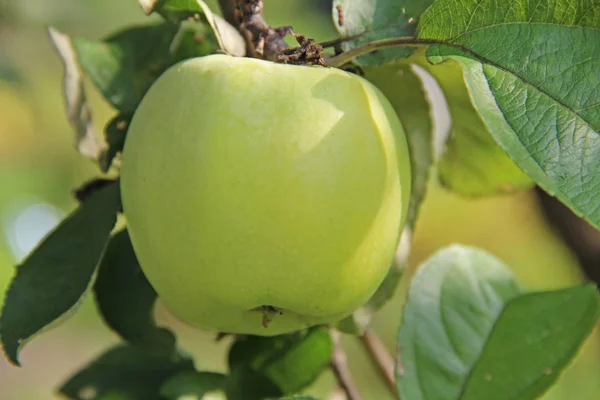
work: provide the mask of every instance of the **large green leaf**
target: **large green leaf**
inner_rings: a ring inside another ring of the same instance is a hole
[[[167,354],[173,354],[175,343],[175,337],[167,330],[156,326],[153,314],[154,306],[157,295],[145,276],[138,262],[131,243],[128,231],[124,229],[112,236],[100,264],[94,288],[95,300],[105,322],[124,339],[133,344],[144,345],[149,349],[163,351]]]
[[[423,265],[413,280],[398,337],[400,353],[397,375],[399,392],[403,398],[447,400],[527,400],[539,397],[554,382],[594,327],[600,314],[600,298],[594,284],[546,292],[520,294],[510,272],[498,260],[482,251],[468,247],[452,246],[437,253]]]
[[[418,39],[440,43],[432,46],[427,53],[432,62],[439,63],[450,57],[458,60],[463,67],[470,95],[484,122],[494,137],[520,167],[539,185],[596,226],[600,227],[600,148],[600,74],[595,73],[600,67],[600,0],[554,0],[497,2],[493,0],[469,0],[465,1],[439,0],[423,14],[418,30]]]
[[[412,280],[398,337],[398,345],[401,350],[397,372],[397,385],[401,397],[414,400],[427,399],[443,400],[457,399],[473,365],[478,359],[487,337],[506,302],[521,293],[511,273],[499,260],[478,249],[459,246],[452,246],[438,252],[422,265]]]
[[[168,379],[185,371],[194,371],[193,361],[170,355],[152,353],[143,348],[131,346],[117,346],[108,351],[71,377],[61,386],[60,393],[69,399],[80,400],[102,398],[134,400],[163,400],[164,398],[160,393],[161,387]]]
[[[413,232],[421,203],[424,199],[431,167],[433,162],[433,122],[431,116],[431,107],[429,103],[422,79],[417,76],[410,64],[403,62],[396,62],[364,69],[365,78],[377,86],[389,100],[400,119],[404,128],[409,148],[411,165],[411,192],[406,191],[402,194],[410,194],[408,208],[404,210],[405,228],[397,255],[385,279],[376,292],[366,304],[358,309],[349,317],[338,323],[339,329],[348,333],[361,334],[370,322],[375,312],[392,298],[400,282],[409,255]]]
[[[334,0],[332,9],[334,25],[342,37],[350,39],[342,43],[342,50],[347,51],[364,44],[380,39],[397,36],[409,36],[414,34],[419,17],[434,0]],[[362,66],[375,66],[400,58],[408,57],[414,49],[403,47],[382,49],[359,57],[353,62]]]
[[[257,374],[263,376],[278,387],[283,394],[293,394],[312,383],[329,363],[333,349],[333,344],[328,330],[318,327],[305,332],[269,337],[249,336],[237,340],[232,346],[229,353],[229,366],[232,373],[239,370],[240,374],[252,372],[253,376]],[[241,382],[245,382],[241,377],[237,377]]]
[[[90,285],[94,272],[108,241],[110,233],[116,222],[117,211],[120,205],[118,183],[113,183],[95,193],[51,232],[17,268],[16,274],[7,292],[0,320],[0,335],[4,349],[10,361],[18,365],[18,353],[21,346],[34,335],[58,320],[78,304]]]
[[[539,397],[556,381],[567,364],[574,356],[586,337],[591,333],[600,315],[600,297],[594,284],[547,292],[534,293],[523,295],[509,302],[498,319],[462,391],[461,400],[527,400]]]

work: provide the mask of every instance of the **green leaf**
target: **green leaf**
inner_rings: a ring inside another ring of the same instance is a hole
[[[204,24],[196,21],[181,21],[180,27],[171,44],[171,51],[173,58],[173,63],[187,59],[217,53],[219,49],[218,42],[212,30]]]
[[[265,377],[279,387],[283,394],[295,393],[312,383],[329,363],[333,349],[333,344],[328,330],[319,327],[303,332],[299,332],[294,334],[271,337],[247,336],[236,341],[232,346],[229,353],[229,362],[230,370],[234,371],[238,369],[254,371]]]
[[[488,335],[507,301],[518,295],[520,291],[511,273],[499,260],[478,249],[455,245],[439,251],[422,265],[412,280],[398,337],[398,345],[401,350],[397,371],[398,390],[402,398],[418,400],[423,399],[457,399],[470,370],[479,357]]]
[[[205,30],[201,23],[155,23],[147,25],[130,27],[115,33],[100,41],[91,41],[80,37],[72,38],[52,30],[53,38],[59,38],[70,46],[61,46],[69,49],[68,56],[62,56],[67,59],[74,65],[69,69],[78,71],[80,67],[108,101],[123,114],[133,113],[146,92],[153,83],[168,67],[186,58],[196,57],[214,53],[217,48],[214,36],[205,34]]]
[[[412,240],[412,235],[421,203],[424,199],[431,167],[433,162],[433,125],[431,117],[431,109],[422,79],[416,75],[411,66],[404,62],[395,62],[375,67],[364,68],[365,78],[377,86],[390,101],[401,121],[405,131],[409,148],[411,164],[411,185],[410,198],[408,209],[404,210],[405,218],[405,231],[402,236],[399,249],[393,263],[384,280],[370,300],[351,315],[338,323],[336,327],[347,333],[361,335],[372,320],[373,315],[393,297],[400,282],[408,259]]]
[[[531,188],[533,184],[532,180],[521,170],[496,141],[471,100],[462,69],[456,61],[452,60],[433,66],[426,61],[423,50],[410,59],[424,68],[437,80],[447,101],[452,122],[449,136],[441,151],[440,157],[437,163],[438,176],[441,182],[446,188],[464,196],[487,196],[513,192]]]
[[[567,364],[576,354],[586,337],[590,335],[600,316],[600,296],[594,284],[588,284],[576,287],[554,291],[525,294],[509,302],[498,319],[462,391],[461,400],[527,400],[539,397],[556,381]]]
[[[333,0],[333,19],[335,27],[343,38],[350,38],[358,36],[354,39],[346,41],[342,44],[342,49],[346,51],[366,43],[395,36],[412,36],[415,31],[419,17],[434,0],[365,0],[361,1],[349,0]],[[407,57],[413,52],[413,48],[400,47],[381,49],[353,60],[357,65],[366,66],[373,66],[383,64],[396,59]]]
[[[89,287],[97,265],[103,253],[111,231],[116,223],[116,215],[120,204],[118,183],[114,183],[95,193],[48,235],[28,257],[17,268],[17,272],[7,292],[0,320],[0,335],[4,349],[9,360],[19,366],[18,353],[21,346],[34,335],[58,320],[77,305]]]
[[[196,396],[192,398],[201,399],[207,393],[220,390],[221,391],[225,390],[227,376],[219,373],[209,372],[185,371],[168,379],[163,385],[160,391],[160,394],[170,400],[179,400],[185,396]]]
[[[168,66],[187,59],[206,55],[213,54],[217,51],[216,41],[212,35],[212,31],[207,32],[206,26],[195,22],[183,21],[179,26],[179,28],[173,36],[168,49],[168,55],[162,53]],[[105,129],[105,133],[108,144],[107,148],[100,154],[100,167],[103,172],[107,172],[110,168],[115,158],[123,149],[128,127],[133,116],[133,111],[120,113],[107,124]],[[150,81],[146,82],[145,88],[140,92],[142,96],[157,76],[152,76]],[[133,107],[134,101],[127,107]],[[160,59],[160,53],[157,58]]]
[[[81,38],[73,38],[72,42],[80,64],[85,72],[104,96],[115,108],[124,113],[130,113],[134,111],[147,90],[151,85],[173,61],[170,51],[170,45],[179,28],[177,24],[162,23],[143,26],[137,26],[125,29],[114,34],[101,41],[91,41]]]
[[[150,14],[155,12],[160,14],[166,19],[172,21],[180,21],[192,18],[197,20],[201,19],[210,25],[221,50],[229,54],[236,56],[245,56],[246,48],[246,42],[237,29],[230,24],[217,14],[213,14],[204,1],[198,0],[138,0],[146,14]]]
[[[69,36],[63,34],[50,27],[49,34],[52,42],[63,63],[64,69],[63,86],[63,90],[65,101],[65,107],[69,122],[74,131],[75,137],[75,144],[79,152],[87,157],[97,160],[105,149],[106,145],[96,130],[93,124],[90,107],[88,103],[83,81],[83,75],[72,40]]]
[[[600,3],[596,0],[567,1],[541,0],[531,6],[529,1],[498,2],[491,0],[470,0],[462,2],[441,0],[434,3],[422,16],[418,31],[419,39],[442,43],[430,47],[428,54],[430,61],[438,63],[450,57],[458,60],[463,68],[471,98],[486,125],[495,138],[522,170],[547,192],[556,196],[577,214],[585,218],[596,227],[600,227],[600,139],[600,75],[595,73],[600,67]],[[484,65],[477,64],[474,59],[481,61]]]
[[[113,118],[107,125],[105,129],[105,133],[108,144],[108,148],[103,152],[100,158],[100,167],[103,172],[107,172],[110,168],[117,154],[121,152],[123,148],[128,128],[133,116],[133,113],[129,113],[125,114],[120,114]]]
[[[160,388],[168,379],[184,371],[193,371],[193,361],[149,352],[142,348],[123,345],[112,348],[69,379],[60,387],[60,393],[70,399],[79,400],[101,398],[105,396],[120,396],[128,400],[161,400],[165,398],[160,395]]]
[[[283,394],[280,388],[266,376],[260,372],[252,369],[247,366],[243,365],[232,369],[226,383],[226,395],[228,400],[261,400],[269,398],[278,398]]]
[[[143,345],[154,350],[163,351],[167,354],[172,354],[175,348],[175,339],[172,333],[166,329],[157,327],[154,318],[153,309],[157,295],[145,276],[139,264],[133,249],[128,232],[125,228],[114,235],[111,239],[100,264],[94,288],[95,300],[105,322],[110,327],[124,339],[132,344]]]

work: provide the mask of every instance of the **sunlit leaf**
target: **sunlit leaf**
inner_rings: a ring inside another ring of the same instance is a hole
[[[451,60],[432,67],[425,59],[424,51],[419,50],[411,59],[427,70],[436,80],[440,86],[447,101],[451,122],[451,127],[447,141],[441,144],[439,158],[437,165],[438,176],[441,182],[446,188],[464,196],[488,196],[528,189],[533,186],[533,182],[515,163],[497,142],[471,99],[462,69],[456,61]]]
[[[440,43],[427,50],[430,61],[438,63],[450,58],[457,60],[462,67],[471,99],[487,128],[520,168],[547,192],[557,197],[574,211],[594,225],[600,228],[600,144],[600,75],[594,72],[600,70],[600,2],[596,0],[567,1],[547,0],[535,2],[535,8],[526,0],[499,2],[493,0],[456,2],[451,0],[438,0],[422,16],[418,31],[419,39]]]
[[[576,354],[583,342],[590,334],[600,316],[600,296],[595,285],[590,284],[566,289],[527,294],[516,298],[508,303],[496,323],[488,339],[462,390],[461,400],[527,400],[539,397],[558,379],[562,371]]]
[[[554,383],[561,372],[593,329],[600,315],[600,298],[594,284],[546,292],[521,294],[509,271],[500,261],[480,250],[459,246],[453,246],[440,251],[423,264],[412,282],[398,338],[400,352],[397,373],[398,391],[403,398],[419,399],[462,400],[488,399],[495,400],[527,400],[537,398]]]
[[[401,397],[414,400],[427,399],[446,400],[457,399],[472,367],[478,359],[488,335],[507,301],[518,295],[520,291],[511,273],[499,260],[480,250],[468,247],[452,246],[438,252],[421,266],[412,281],[403,315],[403,321],[399,331],[398,344],[400,351],[397,373],[397,385]]]

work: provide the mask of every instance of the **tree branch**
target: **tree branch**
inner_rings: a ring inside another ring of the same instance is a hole
[[[334,343],[334,349],[330,366],[340,387],[345,393],[348,400],[363,400],[362,396],[359,392],[351,375],[348,367],[346,355],[339,342],[340,333],[331,329],[331,333]]]
[[[307,65],[325,65],[323,54],[323,48],[313,40],[302,35],[297,35],[292,32],[292,27],[288,26],[276,28],[271,27],[263,17],[264,0],[218,0],[225,19],[238,29],[246,41],[246,54],[250,57],[288,64]],[[300,46],[291,49],[283,39],[289,34],[293,34]]]
[[[395,365],[394,360],[376,334],[371,328],[367,328],[364,333],[360,338],[361,343],[366,350],[372,362],[380,370],[380,377],[384,380],[386,385],[395,398],[399,399],[396,387],[394,365]]]
[[[247,44],[247,54],[251,57],[275,61],[282,51],[288,48],[284,38],[287,34],[291,32],[291,27],[273,28],[266,22],[263,16],[264,0],[219,0],[223,3],[235,2],[234,17],[237,20],[235,26],[239,29]]]

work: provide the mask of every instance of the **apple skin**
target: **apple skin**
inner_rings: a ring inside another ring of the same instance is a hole
[[[187,323],[203,330],[271,336],[338,321],[366,302],[379,286],[389,269],[398,243],[410,190],[410,163],[404,131],[390,103],[377,88],[361,77],[333,68],[284,65],[255,59],[215,55],[182,61],[167,70],[148,91],[137,110],[129,128],[122,157],[121,180],[122,202],[132,243],[144,273],[169,311]],[[279,312],[264,314],[264,306],[275,307]],[[265,325],[265,314],[274,317]]]

